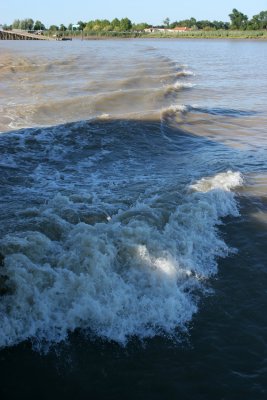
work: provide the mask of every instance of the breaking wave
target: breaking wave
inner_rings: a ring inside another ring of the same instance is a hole
[[[125,345],[131,337],[148,338],[160,334],[174,335],[186,329],[198,306],[196,291],[205,291],[205,280],[217,272],[217,257],[224,257],[231,251],[219,235],[217,227],[227,215],[238,216],[238,210],[234,194],[231,190],[242,184],[242,176],[237,172],[228,171],[212,177],[203,178],[184,188],[183,194],[173,205],[173,198],[166,202],[166,195],[149,196],[144,200],[111,215],[105,214],[96,222],[90,216],[90,206],[59,194],[41,207],[24,210],[35,216],[44,228],[38,231],[27,231],[8,235],[0,242],[0,249],[4,261],[1,270],[1,292],[0,315],[1,321],[0,346],[5,347],[30,339],[36,346],[59,342],[67,339],[69,332],[79,329],[86,333]]]

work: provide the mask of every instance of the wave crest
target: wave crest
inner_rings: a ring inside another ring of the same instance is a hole
[[[9,292],[1,297],[0,312],[2,327],[0,334],[0,347],[9,346],[30,338],[36,344],[59,342],[68,338],[68,333],[78,328],[107,340],[113,340],[123,345],[133,336],[147,338],[159,334],[175,335],[177,331],[185,330],[197,309],[196,290],[206,290],[202,283],[217,271],[217,257],[227,255],[230,250],[219,236],[216,227],[226,215],[238,216],[237,205],[233,194],[230,190],[243,183],[239,173],[229,171],[210,178],[203,178],[190,186],[179,204],[168,210],[160,197],[154,197],[141,203],[137,203],[127,210],[118,212],[93,225],[82,222],[75,224],[64,216],[76,206],[69,198],[59,195],[39,210],[38,219],[54,221],[46,229],[60,229],[60,234],[56,239],[51,235],[33,231],[5,237],[0,244],[5,263],[1,273]]]

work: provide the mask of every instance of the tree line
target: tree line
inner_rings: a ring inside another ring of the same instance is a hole
[[[17,19],[10,26],[4,25],[3,26],[4,29],[18,29],[32,31],[42,30],[55,31],[92,31],[101,32],[105,31],[107,32],[109,31],[126,32],[124,31],[143,30],[151,25],[144,23],[140,23],[136,24],[131,22],[130,18],[124,18],[120,19],[116,18],[111,21],[105,19],[101,20],[99,19],[88,21],[89,22],[78,21],[77,24],[72,24],[72,23],[67,26],[63,24],[57,25],[51,25],[47,27],[39,20],[35,21],[30,18],[21,20]]]
[[[267,10],[263,11],[253,16],[250,20],[247,15],[246,15],[234,8],[230,14],[229,13],[230,22],[216,21],[202,20],[198,21],[194,18],[179,21],[175,21],[171,23],[169,18],[167,18],[163,21],[165,27],[173,28],[177,26],[183,26],[194,29],[204,29],[208,30],[212,29],[217,30],[222,29],[229,30],[227,29],[240,30],[256,30],[267,29]]]
[[[124,18],[120,19],[116,18],[111,21],[104,19],[103,20],[97,19],[86,22],[82,21],[78,21],[77,24],[70,24],[66,27],[64,24],[56,25],[52,25],[48,28],[39,20],[35,21],[30,18],[21,20],[17,19],[9,26],[3,24],[3,29],[13,29],[32,30],[36,31],[40,30],[57,31],[73,31],[98,32],[122,32],[141,31],[152,26],[145,22],[135,24],[128,18]],[[180,26],[187,27],[193,29],[216,30],[222,29],[225,30],[231,29],[236,30],[258,30],[267,29],[267,11],[262,11],[251,18],[234,8],[230,14],[229,13],[230,22],[217,21],[201,20],[199,21],[194,18],[171,22],[169,18],[166,18],[158,28],[169,28],[171,29]]]

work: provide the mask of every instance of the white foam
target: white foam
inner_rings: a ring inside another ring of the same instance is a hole
[[[182,112],[183,113],[188,111],[188,106],[186,105],[170,105],[170,106],[165,108],[161,110],[162,115],[171,115]]]
[[[188,82],[182,82],[179,80],[174,83],[170,85],[165,85],[165,91],[167,94],[170,93],[178,91],[185,89],[189,89],[195,87],[193,86],[197,86],[195,84]]]
[[[110,118],[110,114],[106,113],[102,113],[99,117],[99,119],[109,119]]]
[[[192,71],[188,70],[181,70],[183,71],[178,71],[176,74],[177,78],[179,76],[193,76],[195,75]]]
[[[229,191],[234,188],[242,185],[243,183],[243,179],[240,173],[238,172],[227,171],[226,173],[220,173],[210,178],[203,178],[196,183],[190,186],[193,189],[200,192],[207,192],[211,190],[219,189],[220,190]]]
[[[175,122],[175,124],[179,123],[183,118],[184,114],[188,112],[188,108],[189,109],[187,105],[171,105],[167,107],[162,109],[160,119],[161,117],[161,124],[163,124],[167,122],[171,123]],[[165,135],[164,130],[162,128],[162,132],[165,138],[169,141],[172,141],[169,137]]]
[[[216,227],[225,215],[238,215],[238,209],[231,189],[241,184],[242,180],[239,173],[229,171],[209,178],[203,178],[191,186],[180,204],[174,209],[168,209],[157,196],[145,202],[135,204],[129,209],[107,217],[105,222],[92,225],[81,223],[74,225],[64,220],[64,208],[74,207],[70,199],[60,195],[40,210],[39,218],[50,218],[52,230],[54,225],[61,230],[59,239],[53,241],[41,232],[23,232],[15,236],[7,236],[0,242],[0,249],[5,258],[5,265],[1,270],[2,275],[8,277],[7,283],[12,293],[1,297],[0,310],[1,327],[0,334],[0,347],[9,346],[30,338],[36,343],[49,342],[59,342],[66,339],[69,332],[79,328],[105,339],[125,345],[130,337],[148,338],[161,333],[173,335],[177,330],[184,330],[198,308],[193,291],[202,287],[203,282],[217,271],[217,256],[227,256],[229,248],[218,235]]]
[[[186,82],[182,82],[178,81],[174,83],[173,87],[176,89],[191,88],[195,86],[195,84]]]

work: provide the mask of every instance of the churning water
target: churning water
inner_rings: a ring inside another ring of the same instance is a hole
[[[38,367],[39,385],[45,385],[44,398],[74,398],[130,398],[237,399],[241,398],[260,399],[266,397],[267,349],[267,258],[265,253],[267,234],[266,182],[267,172],[267,60],[266,43],[243,41],[108,40],[104,41],[42,42],[2,42],[0,46],[0,171],[1,193],[0,258],[0,342],[4,398],[15,398],[22,393],[33,396],[37,388],[31,377]],[[17,388],[11,388],[14,376],[23,374]],[[21,366],[29,359],[25,373]]]

